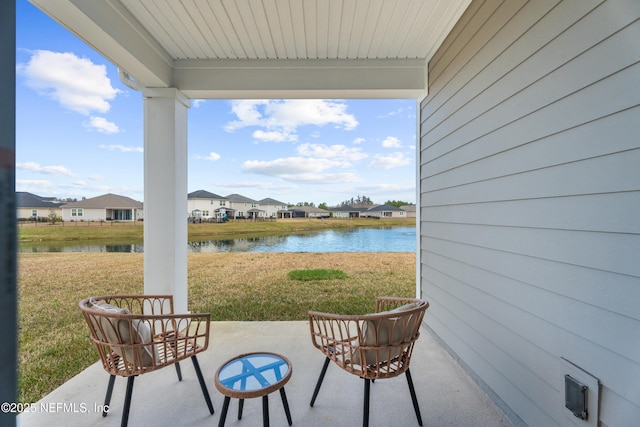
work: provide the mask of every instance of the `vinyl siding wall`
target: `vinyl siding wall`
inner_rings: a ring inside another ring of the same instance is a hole
[[[560,357],[566,358],[601,381],[600,419],[603,426],[640,426],[640,0],[473,1],[429,64],[429,94],[420,104],[420,162],[421,290],[431,304],[425,322],[450,348],[523,421],[531,426],[578,425],[565,414],[563,374]]]

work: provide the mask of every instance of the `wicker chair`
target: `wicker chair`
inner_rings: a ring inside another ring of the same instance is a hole
[[[110,375],[105,401],[105,410],[102,415],[107,415],[116,376],[128,377],[121,427],[127,426],[134,380],[136,376],[148,373],[170,365],[174,365],[180,382],[182,377],[179,361],[191,358],[210,414],[215,413],[196,355],[208,348],[210,314],[173,314],[173,297],[165,295],[123,295],[121,296],[102,296],[84,299],[78,304],[91,331],[91,339],[96,346],[104,368]]]
[[[409,368],[413,347],[420,334],[419,330],[425,311],[429,305],[427,301],[419,299],[409,299],[386,297],[379,297],[376,301],[376,313],[364,315],[341,315],[309,311],[308,315],[312,342],[326,357],[310,403],[313,408],[330,360],[349,373],[364,378],[364,402],[363,425],[368,427],[369,417],[369,402],[370,382],[377,379],[392,378],[405,372],[418,423],[422,427],[422,420]]]

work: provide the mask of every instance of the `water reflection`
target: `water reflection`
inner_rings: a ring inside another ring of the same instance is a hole
[[[319,232],[302,234],[245,238],[218,240],[194,241],[188,243],[188,251],[196,253],[229,252],[416,252],[416,238],[415,227],[388,227],[386,228],[361,228],[345,230],[326,230]],[[124,252],[139,253],[143,252],[143,243],[134,243],[133,244],[75,245],[43,245],[25,247],[21,246],[19,250],[21,253],[42,252]]]
[[[98,244],[76,245],[69,245],[67,242],[67,245],[61,245],[57,244],[53,245],[45,245],[27,246],[21,245],[18,251],[20,253],[57,253],[80,252],[97,252],[132,253],[143,253],[143,244],[106,244],[102,245]]]

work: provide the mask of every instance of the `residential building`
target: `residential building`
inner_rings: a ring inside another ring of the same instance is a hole
[[[237,194],[232,194],[225,197],[229,202],[230,206],[234,211],[234,218],[238,219],[261,218],[265,216],[265,211],[259,208],[259,202],[250,198]]]
[[[287,204],[276,200],[271,198],[266,198],[259,201],[260,209],[264,210],[264,216],[267,218],[278,218],[278,212],[287,209]]]
[[[49,217],[52,213],[58,218],[62,217],[62,211],[61,206],[65,203],[57,201],[54,197],[43,197],[27,192],[16,192],[16,214],[18,219],[41,220]]]
[[[188,217],[193,219],[216,220],[221,220],[227,217],[233,217],[233,209],[229,206],[230,204],[229,200],[225,197],[203,190],[198,190],[188,194],[187,199],[187,205]]]
[[[295,206],[289,207],[286,211],[290,218],[330,218],[330,211],[312,206]]]
[[[330,208],[333,218],[341,218],[345,219],[352,218],[357,218],[361,217],[363,212],[367,211],[367,208],[356,207],[346,206],[342,206],[338,207]]]
[[[384,204],[371,207],[361,214],[364,216],[381,219],[390,218],[406,218],[406,212],[399,208],[392,205]]]
[[[128,197],[113,194],[109,193],[104,195],[62,205],[62,219],[65,221],[135,221],[143,219],[143,204]]]
[[[399,208],[405,211],[405,217],[410,218],[416,218],[416,205],[403,205]]]

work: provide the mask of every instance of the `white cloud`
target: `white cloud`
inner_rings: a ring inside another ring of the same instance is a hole
[[[215,182],[214,185],[217,189],[218,187],[225,188],[231,188],[230,193],[239,193],[242,191],[239,189],[244,189],[248,188],[253,190],[257,189],[268,190],[279,190],[277,191],[286,190],[291,190],[296,188],[296,185],[292,184],[275,184],[271,182],[267,182],[263,180],[258,181],[243,181],[221,182]]]
[[[196,155],[196,159],[202,160],[206,160],[215,161],[220,159],[221,157],[218,153],[212,152],[211,152],[206,156]]]
[[[142,153],[144,151],[142,147],[129,146],[117,145],[100,145],[99,148],[104,149],[110,151],[131,152],[138,152]]]
[[[275,141],[278,139],[267,139],[279,136],[287,136],[287,140],[297,140],[295,133],[298,127],[310,125],[319,126],[331,125],[346,130],[351,130],[357,128],[358,122],[352,114],[347,113],[347,104],[339,101],[323,100],[239,100],[231,102],[232,112],[239,118],[226,124],[225,129],[230,132],[247,127],[258,127],[263,128],[267,131],[257,136],[263,136],[267,140]]]
[[[106,193],[114,191],[111,186],[105,185],[90,185],[83,180],[79,180],[69,184],[61,184],[57,186],[64,188],[78,190],[82,190],[83,192],[102,193]]]
[[[298,146],[297,149],[298,154],[305,156],[320,158],[331,158],[342,159],[350,161],[358,161],[369,156],[359,148],[349,148],[343,145],[330,145],[305,143]]]
[[[378,118],[384,118],[391,117],[397,115],[403,114],[405,112],[405,108],[402,108],[402,107],[383,115],[379,115]]]
[[[239,100],[231,102],[231,110],[238,118],[238,120],[230,122],[225,126],[225,130],[230,132],[242,128],[252,126],[264,126],[265,124],[262,115],[258,110],[258,107],[266,104],[270,101],[250,100]]]
[[[19,191],[25,191],[28,189],[38,188],[39,189],[49,189],[53,188],[53,184],[47,180],[16,180],[16,186]]]
[[[54,175],[59,175],[74,176],[74,173],[65,167],[59,165],[43,166],[38,163],[34,162],[27,162],[23,163],[16,163],[16,169],[24,170],[29,172],[33,172]]]
[[[323,184],[344,183],[361,181],[361,179],[355,172],[324,173],[325,170],[336,167],[349,167],[349,163],[341,161],[324,158],[298,157],[288,157],[267,161],[263,161],[253,160],[244,162],[241,167],[244,172],[254,173],[279,178],[297,183],[318,184]]]
[[[357,137],[359,138],[354,139],[353,144],[361,144],[365,142],[366,141],[365,138]]]
[[[389,169],[402,166],[408,165],[411,163],[411,159],[407,157],[402,153],[398,152],[386,156],[382,155],[376,155],[374,160],[368,165],[371,168],[376,168]]]
[[[109,101],[115,98],[119,90],[113,87],[106,73],[106,66],[95,64],[87,58],[81,58],[70,52],[63,53],[44,50],[36,50],[26,64],[20,64],[18,70],[25,75],[27,85],[39,93],[56,101],[65,108],[86,115],[96,112],[104,113],[110,110]]]
[[[105,179],[106,178],[100,175],[91,175],[90,174],[89,179],[96,181],[104,181]]]
[[[300,174],[310,172],[319,172],[329,168],[343,165],[343,162],[333,161],[328,159],[324,159],[297,157],[288,157],[269,161],[249,160],[244,162],[241,167],[243,171],[261,174],[271,176],[279,176]]]
[[[85,126],[91,129],[97,130],[98,132],[110,134],[119,133],[120,131],[119,127],[115,124],[106,120],[105,118],[101,117],[91,116],[88,122]]]
[[[253,138],[258,140],[270,142],[296,141],[298,140],[297,135],[292,134],[288,131],[269,131],[257,130],[252,133]]]
[[[373,184],[365,183],[362,185],[354,186],[354,190],[356,194],[365,194],[372,198],[376,203],[382,203],[386,200],[400,200],[415,203],[416,195],[416,188],[414,183],[404,182],[405,183],[391,184]]]
[[[411,192],[415,192],[416,188],[415,185],[409,184],[387,184],[384,183],[380,184],[363,185],[358,187],[357,189],[366,193],[396,193]]]
[[[398,148],[402,147],[402,146],[399,139],[395,137],[391,136],[389,136],[382,141],[382,146],[386,148]]]
[[[297,182],[302,182],[308,184],[335,184],[357,182],[362,180],[356,173],[350,172],[343,172],[345,173],[323,174],[306,173],[293,175],[283,175],[282,178],[295,180]]]

